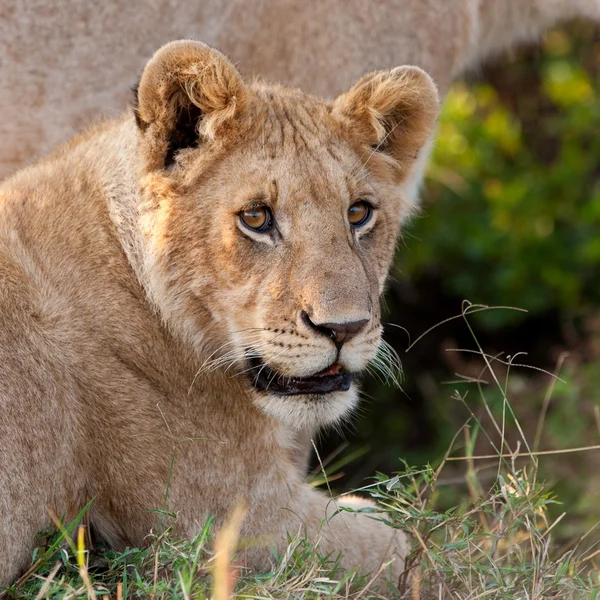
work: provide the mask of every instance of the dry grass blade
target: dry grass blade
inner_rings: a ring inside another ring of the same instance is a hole
[[[54,566],[48,576],[44,578],[44,582],[38,593],[35,598],[35,600],[40,600],[45,597],[57,573],[63,564],[59,560]]]
[[[449,457],[445,460],[450,461],[488,460],[502,458],[506,458],[515,459],[524,457],[529,458],[539,456],[545,456],[566,454],[600,450],[600,445],[593,445],[582,447],[540,451],[508,453],[502,454],[492,454],[468,456]]]
[[[230,518],[223,528],[217,532],[215,540],[215,555],[213,561],[213,573],[214,581],[213,588],[214,600],[229,600],[233,597],[235,585],[237,580],[237,570],[232,564],[232,559],[238,543],[241,526],[247,511],[245,505],[239,504],[234,510]]]

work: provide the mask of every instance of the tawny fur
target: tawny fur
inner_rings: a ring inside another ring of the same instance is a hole
[[[384,0],[376,2],[361,0],[224,0],[130,2],[123,0],[105,2],[54,0],[3,0],[0,6],[0,178],[33,161],[95,119],[117,115],[126,106],[132,81],[156,47],[171,40],[186,37],[202,39],[231,55],[246,75],[259,75],[330,98],[344,91],[366,71],[404,64],[416,64],[432,75],[443,96],[453,79],[490,57],[520,42],[537,39],[545,29],[569,18],[600,18],[600,0]]]
[[[190,537],[210,514],[222,522],[240,501],[249,507],[242,534],[248,544],[243,557],[250,568],[269,568],[273,547],[285,548],[287,535],[306,534],[325,554],[343,554],[343,566],[371,570],[394,558],[390,572],[394,578],[402,571],[406,537],[365,515],[334,514],[337,502],[306,485],[297,443],[317,426],[343,418],[356,403],[356,383],[347,392],[286,397],[255,390],[246,372],[245,352],[255,350],[274,368],[290,376],[309,376],[335,362],[356,373],[374,357],[380,342],[379,301],[402,218],[411,210],[412,200],[405,188],[418,152],[431,133],[438,112],[438,94],[430,78],[417,67],[405,67],[367,74],[349,91],[331,103],[279,86],[245,82],[224,55],[198,42],[175,42],[159,50],[143,72],[136,111],[88,131],[38,164],[13,175],[0,188],[0,472],[0,586],[10,583],[27,565],[37,532],[50,524],[47,508],[70,519],[92,498],[91,525],[114,546],[139,545],[158,524],[157,507],[175,512],[175,534]],[[237,213],[257,199],[271,206],[278,228],[271,236],[244,229]],[[308,310],[314,323],[339,323],[367,319],[368,325],[340,347],[300,318]],[[195,126],[198,143],[175,154],[171,165],[165,163],[174,129],[198,107],[203,116]],[[353,231],[346,217],[349,205],[366,197],[377,209],[365,228]]]

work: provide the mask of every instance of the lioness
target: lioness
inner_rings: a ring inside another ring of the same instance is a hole
[[[132,73],[138,73],[154,49],[169,40],[187,37],[203,39],[235,57],[245,73],[266,77],[332,98],[367,71],[403,64],[416,64],[429,72],[443,95],[454,79],[493,55],[515,46],[518,42],[535,39],[547,28],[563,20],[581,17],[600,19],[600,0],[321,0],[154,0],[145,3],[126,0],[1,0],[0,13],[0,178],[38,158],[101,115],[118,115],[128,99]]]
[[[415,186],[411,176],[436,120],[439,99],[432,79],[416,66],[371,72],[331,103],[277,85],[244,82],[235,67],[219,52],[199,42],[179,41],[163,46],[145,67],[138,87],[135,113],[93,128],[36,165],[17,173],[0,187],[0,520],[0,584],[6,585],[27,565],[36,532],[49,524],[47,505],[59,514],[74,515],[92,497],[91,525],[114,546],[141,544],[158,519],[151,509],[162,507],[177,513],[176,533],[191,536],[210,513],[222,521],[239,501],[249,506],[242,534],[251,540],[244,559],[251,568],[267,569],[273,546],[284,547],[287,535],[303,531],[326,553],[344,554],[342,565],[369,570],[394,557],[397,575],[406,551],[404,536],[365,516],[333,515],[337,505],[326,495],[307,486],[296,458],[298,435],[349,414],[357,400],[357,376],[377,353],[381,332],[379,302],[400,225],[413,206]]]

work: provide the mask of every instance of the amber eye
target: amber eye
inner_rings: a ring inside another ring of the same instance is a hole
[[[350,224],[355,228],[364,226],[371,218],[373,211],[372,206],[368,202],[361,200],[350,206],[347,213]]]
[[[273,220],[272,214],[269,208],[264,205],[257,205],[246,209],[239,213],[239,218],[244,226],[251,230],[259,232],[265,232],[271,227]]]

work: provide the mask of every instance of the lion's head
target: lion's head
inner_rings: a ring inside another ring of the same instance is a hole
[[[201,369],[221,369],[230,376],[245,378],[254,402],[267,413],[299,428],[337,420],[354,406],[357,396],[355,378],[376,355],[381,338],[379,302],[401,222],[414,206],[413,173],[420,151],[430,136],[438,110],[437,92],[430,78],[415,66],[368,73],[349,91],[330,103],[293,90],[257,82],[247,84],[225,56],[201,43],[181,40],[164,46],[149,62],[140,80],[135,111],[139,129],[143,232],[150,250],[146,263],[146,287],[167,323],[196,347],[205,362]]]

